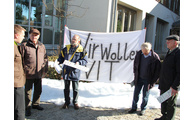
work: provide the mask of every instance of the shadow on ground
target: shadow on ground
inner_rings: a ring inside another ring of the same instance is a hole
[[[32,109],[32,115],[28,117],[26,117],[26,120],[122,120],[120,119],[125,120],[131,119],[134,120],[147,120],[156,118],[160,117],[160,109],[149,109],[144,116],[140,116],[137,114],[129,114],[127,113],[129,109],[114,109],[96,108],[86,107],[82,107],[78,110],[75,110],[72,105],[71,107],[70,105],[69,109],[61,109],[61,106],[56,105],[52,103],[46,102],[41,102],[41,106],[45,109],[43,111],[39,111],[34,109]],[[179,106],[176,115],[176,119],[174,120],[180,120],[180,109]]]

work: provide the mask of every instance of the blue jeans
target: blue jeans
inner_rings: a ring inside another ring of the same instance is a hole
[[[138,81],[136,86],[135,84],[134,96],[133,97],[132,105],[132,109],[136,110],[137,108],[137,103],[139,99],[139,95],[142,88],[143,86],[143,95],[142,99],[141,110],[145,110],[148,102],[148,99],[150,91],[148,89],[148,84],[147,79],[142,79],[140,77]]]

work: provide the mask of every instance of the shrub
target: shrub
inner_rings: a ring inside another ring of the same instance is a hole
[[[61,74],[58,74],[55,69],[54,67],[50,67],[49,65],[48,69],[47,74],[46,72],[45,78],[56,79],[61,80]],[[53,62],[59,57],[56,55],[52,55],[54,56],[48,56],[48,61],[53,61]]]
[[[54,56],[48,56],[48,61],[53,61],[53,62],[59,57],[56,55],[52,55]]]
[[[56,68],[53,68],[49,66],[48,69],[47,74],[46,72],[45,78],[56,79],[61,80],[61,74],[58,74],[55,69]]]

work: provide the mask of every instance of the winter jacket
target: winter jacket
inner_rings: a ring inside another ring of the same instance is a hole
[[[179,48],[175,48],[175,50],[173,50],[169,55],[169,51],[168,51],[166,56],[162,64],[162,67],[159,80],[159,89],[162,90],[166,91],[167,90],[171,88],[169,87],[171,87],[176,90],[178,90],[178,89],[180,85],[180,48],[178,47]]]
[[[24,61],[24,70],[26,74],[26,78],[29,79],[39,79],[43,77],[46,73],[48,69],[48,60],[45,47],[39,40],[37,44],[37,49],[34,43],[29,39],[27,42],[22,43],[22,54]]]
[[[64,65],[63,68],[63,73],[62,71],[64,81],[65,80],[69,80],[78,81],[80,78],[81,71],[79,69],[73,68],[69,66]],[[72,62],[74,63],[79,62],[79,65],[85,66],[87,63],[87,54],[86,52],[80,44],[77,48],[73,57],[70,61]],[[62,49],[61,54],[60,54],[58,59],[59,63],[60,64],[61,64],[66,60],[68,60],[68,62],[70,58],[69,57],[69,52],[72,48],[73,49],[71,45],[66,45],[66,47]]]
[[[160,59],[158,55],[152,50],[151,51],[151,59],[148,66],[148,74],[149,72],[148,79],[149,89],[151,89],[154,85],[154,83],[158,80],[160,72],[161,66]],[[137,85],[137,81],[139,80],[139,73],[141,60],[142,50],[141,50],[139,51],[138,51],[135,57],[134,64],[134,84]]]
[[[23,87],[25,83],[25,76],[22,63],[22,58],[18,48],[19,46],[15,44],[14,45],[14,87]]]

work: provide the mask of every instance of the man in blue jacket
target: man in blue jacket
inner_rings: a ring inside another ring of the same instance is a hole
[[[58,63],[61,64],[66,60],[67,60],[74,63],[78,65],[83,65],[84,67],[87,63],[87,54],[83,47],[80,44],[80,36],[78,35],[74,35],[71,41],[71,43],[70,45],[66,45],[66,47],[62,49],[61,54],[60,54],[58,59]],[[69,66],[64,65],[63,68],[63,77],[65,84],[64,94],[65,98],[65,103],[62,108],[65,109],[69,107],[70,101],[70,96],[69,98],[70,90],[70,83],[72,80],[73,96],[73,101],[74,109],[79,109],[78,100],[78,88],[81,71],[79,69],[73,68]]]

